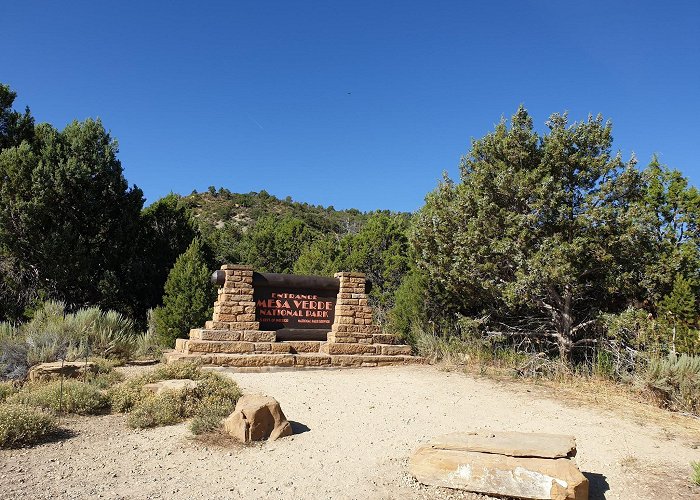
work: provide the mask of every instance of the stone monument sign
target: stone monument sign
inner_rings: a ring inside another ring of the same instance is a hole
[[[338,272],[332,278],[326,277],[254,272],[250,266],[236,265],[225,265],[212,275],[212,281],[219,286],[212,319],[201,328],[191,329],[188,339],[177,339],[175,352],[168,354],[168,362],[184,358],[198,358],[206,364],[243,367],[258,366],[375,366],[423,362],[422,358],[412,356],[410,346],[400,344],[396,336],[383,333],[381,327],[373,324],[373,313],[367,295],[369,288],[364,273]]]

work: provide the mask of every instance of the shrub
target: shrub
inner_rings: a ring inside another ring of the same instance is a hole
[[[227,412],[223,412],[218,406],[205,406],[192,419],[189,425],[189,429],[193,434],[198,435],[214,432],[219,429],[222,419],[229,415],[233,409]]]
[[[700,486],[700,462],[696,461],[690,463],[692,469],[691,478],[691,482],[696,485]]]
[[[106,373],[100,373],[89,375],[87,379],[87,383],[99,389],[107,389],[123,381],[125,376],[121,373],[116,371],[111,371]]]
[[[95,386],[75,380],[65,380],[61,389],[61,381],[57,380],[44,384],[38,383],[25,385],[21,391],[8,398],[8,402],[17,403],[53,410],[55,412],[61,411],[83,415],[101,413],[108,405],[110,400]]]
[[[0,403],[4,402],[8,397],[16,393],[18,390],[14,383],[9,381],[7,382],[0,382]]]
[[[33,444],[58,430],[55,418],[46,411],[18,404],[0,403],[0,448],[9,448]]]
[[[17,380],[25,378],[29,368],[27,357],[29,347],[23,338],[17,333],[10,335],[6,335],[0,336],[0,379],[6,379]]]
[[[162,366],[158,369],[113,387],[108,392],[113,411],[130,412],[127,422],[131,427],[150,427],[160,425],[170,425],[191,417],[196,419],[195,428],[212,429],[216,427],[221,419],[232,412],[241,393],[235,382],[216,373],[202,371],[197,364],[181,362]],[[167,391],[157,395],[143,389],[145,384],[167,379],[190,379],[198,381],[196,388],[179,391]]]
[[[151,383],[159,380],[178,379],[198,379],[203,377],[205,373],[201,371],[202,362],[176,362],[162,365],[152,372],[147,374],[146,377]]]
[[[132,379],[109,388],[107,394],[112,410],[121,413],[129,412],[142,398],[141,394],[143,386],[147,381],[142,377]]]
[[[651,359],[643,375],[646,387],[662,399],[665,405],[671,409],[691,412],[696,414],[700,413],[700,356],[689,356],[684,354],[679,356],[671,355],[665,358]]]
[[[129,414],[127,418],[127,425],[136,428],[146,428],[165,425],[172,425],[181,421],[183,417],[183,410],[184,404],[182,394],[183,391],[166,391],[156,395],[146,395],[140,399],[138,403]]]

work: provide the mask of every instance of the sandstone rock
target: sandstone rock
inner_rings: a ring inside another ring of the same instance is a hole
[[[457,433],[437,438],[430,443],[419,448],[409,460],[409,471],[420,482],[428,485],[458,489],[484,494],[536,500],[586,500],[588,496],[588,481],[577,468],[573,460],[564,457],[575,455],[575,442],[571,436],[561,436],[507,432],[497,433],[483,431],[472,433]]]
[[[87,373],[97,373],[97,368],[94,363],[82,361],[68,362],[59,362],[42,363],[34,366],[29,370],[28,377],[29,381],[50,380],[59,378],[62,376],[66,378],[77,378],[82,376]]]
[[[164,391],[175,391],[190,390],[197,387],[197,382],[190,379],[170,379],[168,380],[164,380],[144,385],[143,388],[148,391],[158,394],[162,393]]]
[[[456,432],[434,438],[428,444],[434,448],[489,453],[519,457],[562,458],[576,456],[576,441],[575,436],[539,433],[528,433],[500,431],[479,430],[472,432]]]
[[[237,403],[234,412],[224,420],[224,428],[229,435],[242,442],[246,442],[266,440],[275,440],[292,434],[292,428],[281,409],[279,404],[274,398],[259,394],[249,394],[241,397]]]

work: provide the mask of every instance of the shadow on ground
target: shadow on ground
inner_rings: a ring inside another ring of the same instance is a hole
[[[301,423],[294,421],[289,421],[290,424],[292,428],[293,434],[301,434],[310,431],[309,427]]]
[[[589,500],[605,500],[606,498],[605,494],[610,488],[606,476],[597,473],[583,472],[583,474],[589,481]]]

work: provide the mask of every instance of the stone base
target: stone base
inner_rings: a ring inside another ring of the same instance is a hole
[[[197,359],[208,365],[240,367],[261,367],[265,366],[292,367],[356,367],[424,363],[424,358],[411,356],[411,346],[398,344],[398,339],[392,335],[378,333],[352,332],[328,332],[328,342],[318,341],[287,341],[277,342],[275,331],[219,329],[212,329],[207,324],[207,328],[190,330],[190,339],[177,339],[175,351],[166,355],[167,362],[183,359]],[[363,330],[375,332],[374,328],[361,327]]]
[[[296,368],[319,367],[372,367],[417,364],[423,364],[425,359],[417,356],[351,355],[331,355],[318,353],[300,354],[226,354],[200,353],[186,354],[175,351],[171,351],[164,355],[166,362],[170,363],[185,360],[193,360],[200,361],[203,365],[214,366],[247,368],[258,367],[279,367]]]
[[[254,330],[209,329],[191,329],[190,339],[177,339],[175,351],[165,355],[168,363],[182,359],[196,359],[207,365],[239,367],[364,367],[424,363],[424,358],[412,356],[410,346],[397,344],[396,336],[382,334],[362,334],[354,333],[357,337],[343,337],[342,342],[334,342],[336,336],[330,333],[328,342],[316,341],[292,341],[276,342],[275,332]]]

